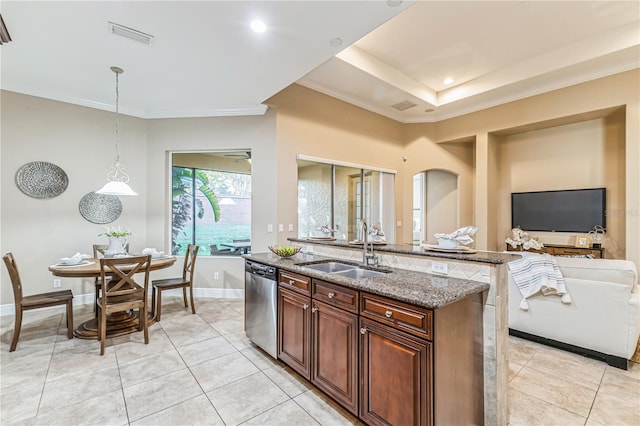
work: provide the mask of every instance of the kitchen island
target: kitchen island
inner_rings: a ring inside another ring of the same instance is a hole
[[[280,271],[278,303],[279,358],[368,424],[507,424],[506,397],[506,366],[496,362],[496,340],[506,346],[506,328],[496,328],[494,304],[497,284],[504,262],[517,257],[500,253],[482,252],[467,254],[437,253],[435,257],[416,252],[414,247],[394,247],[392,251],[377,250],[381,261],[379,268],[388,272],[361,280],[315,270],[308,267],[332,259],[350,263],[361,262],[362,248],[334,244],[314,244],[313,253],[299,254],[288,260],[269,253],[253,254],[245,258],[277,267]],[[448,263],[447,275],[428,274],[435,259]],[[473,277],[459,276],[461,272]]]

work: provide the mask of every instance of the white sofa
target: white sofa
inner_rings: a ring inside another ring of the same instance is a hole
[[[621,368],[627,369],[627,362],[634,354],[640,333],[640,291],[638,287],[638,272],[633,262],[625,260],[595,259],[555,257],[560,268],[573,303],[567,304],[561,303],[560,297],[552,295],[548,296],[537,294],[528,298],[529,309],[525,311],[520,309],[521,295],[509,272],[509,328],[511,334],[530,339],[604,360],[609,364]]]

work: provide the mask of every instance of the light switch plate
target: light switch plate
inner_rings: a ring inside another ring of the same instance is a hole
[[[294,230],[294,226],[293,224],[289,224],[288,226],[288,230],[289,232],[293,232]]]
[[[283,224],[279,224],[278,226],[278,230],[279,232],[283,232],[284,231],[284,227]]]
[[[267,228],[267,232],[271,233],[272,231],[273,233],[273,226],[272,224],[268,224]]]
[[[432,273],[446,275],[448,275],[448,264],[443,262],[433,262],[432,261],[431,266]]]

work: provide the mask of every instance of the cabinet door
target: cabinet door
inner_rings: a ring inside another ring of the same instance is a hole
[[[431,343],[367,319],[360,318],[360,351],[361,355],[360,366],[360,418],[368,424],[373,425],[432,425],[432,360]]]
[[[311,364],[310,360],[311,352],[310,353],[311,312],[310,305],[311,301],[310,297],[306,297],[286,289],[279,285],[278,294],[278,334],[279,338],[278,345],[278,358],[307,379],[310,379],[310,370]]]
[[[313,327],[312,340],[312,350],[313,354],[311,382],[339,402],[353,414],[358,415],[358,316],[336,308],[324,303],[313,301],[312,320]]]

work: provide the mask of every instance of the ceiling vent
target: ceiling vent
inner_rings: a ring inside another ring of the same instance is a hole
[[[149,45],[153,39],[154,36],[113,22],[109,21],[109,31],[113,34],[121,36],[136,41]]]
[[[1,15],[0,16],[0,45],[13,41],[12,40],[9,33],[7,28]]]
[[[399,111],[403,111],[416,106],[417,104],[407,100],[403,101],[393,105],[391,106]]]

